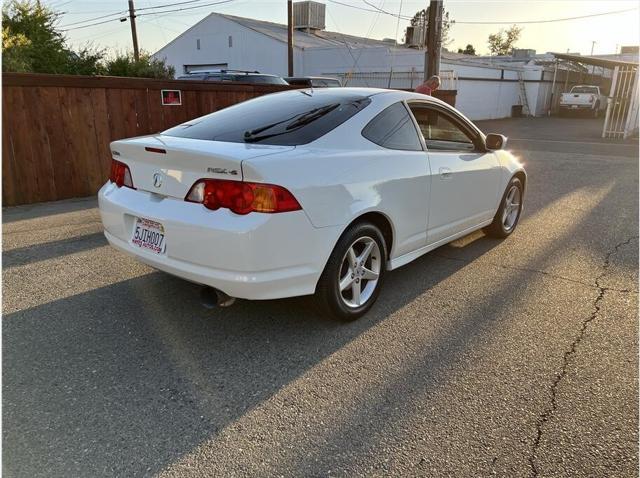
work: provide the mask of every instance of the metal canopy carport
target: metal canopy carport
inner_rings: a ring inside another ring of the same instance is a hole
[[[562,59],[573,63],[601,67],[612,71],[612,78],[602,136],[604,138],[627,139],[638,127],[638,111],[639,107],[638,94],[638,63],[614,59],[557,53],[552,53],[556,59]]]

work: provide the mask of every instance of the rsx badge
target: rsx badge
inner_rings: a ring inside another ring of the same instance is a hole
[[[221,174],[238,175],[238,171],[236,170],[229,170],[225,168],[216,168],[208,167],[206,171],[210,173]]]

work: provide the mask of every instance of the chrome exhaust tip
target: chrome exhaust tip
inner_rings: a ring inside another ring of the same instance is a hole
[[[208,286],[203,286],[200,292],[200,297],[202,305],[206,308],[211,309],[218,307],[228,307],[234,304],[236,300],[234,297],[231,297],[219,290]]]

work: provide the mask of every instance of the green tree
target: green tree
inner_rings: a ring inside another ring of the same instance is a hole
[[[422,47],[426,46],[426,40],[428,36],[428,23],[429,7],[426,8],[417,12],[410,21],[410,25],[414,27],[420,27],[424,33],[424,37]],[[452,40],[449,36],[450,29],[452,21],[449,16],[449,12],[443,9],[442,24],[442,34],[441,36],[442,46],[448,45]],[[407,42],[408,38],[405,41]]]
[[[3,26],[2,31],[2,63],[3,71],[28,72],[32,68],[25,52],[29,46],[30,42],[24,34],[12,34],[8,27]]]
[[[100,62],[103,56],[103,52],[86,47],[78,52],[74,52],[67,47],[62,33],[57,30],[55,24],[60,15],[37,1],[27,0],[14,0],[4,4],[2,12],[3,34],[3,71],[69,74],[96,74],[100,72]]]
[[[497,33],[489,35],[488,40],[489,50],[492,55],[509,55],[513,49],[521,34],[523,28],[514,25],[506,31],[502,29]]]
[[[141,52],[138,62],[135,60],[132,53],[120,54],[116,57],[106,61],[104,70],[106,75],[117,76],[154,78],[161,79],[173,79],[175,74],[175,70],[173,66],[169,66],[162,60],[154,59],[147,53]]]
[[[468,55],[476,55],[476,53],[475,49],[472,44],[467,44],[465,48],[466,49],[459,48],[457,52],[458,53]]]
[[[59,73],[64,72],[67,59],[62,35],[55,28],[56,14],[39,3],[26,0],[14,0],[3,5],[2,17],[3,29],[3,70],[12,67],[16,67],[22,71],[34,71],[48,73]],[[8,51],[4,51],[5,43],[9,46]]]
[[[121,54],[112,59],[105,60],[106,51],[97,49],[89,45],[75,51],[68,47],[62,34],[55,26],[60,14],[44,6],[37,0],[12,0],[4,5],[2,10],[3,34],[2,57],[3,71],[65,74],[94,75],[105,74],[115,76],[146,77],[151,78],[173,78],[175,72],[173,67],[167,66],[164,61],[153,59],[147,54],[142,54],[139,61],[134,61],[132,54]]]

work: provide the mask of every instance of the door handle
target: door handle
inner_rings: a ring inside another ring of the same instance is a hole
[[[441,179],[448,179],[451,177],[452,173],[451,169],[447,167],[440,167],[439,170],[440,175]]]

